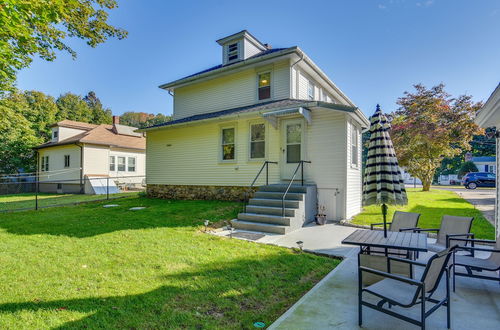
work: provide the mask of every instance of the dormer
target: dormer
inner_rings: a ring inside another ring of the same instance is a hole
[[[243,31],[231,35],[217,40],[217,43],[222,46],[222,53],[223,57],[222,61],[223,65],[225,65],[244,60],[265,50],[269,49],[269,47],[258,40],[247,31],[243,29]]]

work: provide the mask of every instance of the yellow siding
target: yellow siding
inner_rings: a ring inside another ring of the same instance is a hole
[[[255,118],[196,125],[148,132],[147,139],[147,179],[149,184],[209,185],[217,185],[221,186],[230,185],[248,186],[256,175],[264,160],[253,161],[249,160],[249,128],[250,122],[262,122],[266,124],[266,147],[267,159],[271,161],[278,161],[279,155],[279,132],[266,122],[256,117]],[[221,138],[220,134],[221,128],[228,126],[236,126],[236,161],[229,163],[221,162]],[[274,183],[279,182],[279,165],[269,165],[270,182]]]
[[[262,70],[253,68],[225,76],[175,89],[174,104],[174,119],[178,119],[198,114],[212,112],[259,103],[257,95],[257,73]],[[272,97],[276,100],[290,97],[290,69],[288,60],[274,64],[264,69],[270,68],[272,72]]]
[[[108,146],[90,145],[86,144],[84,147],[84,175],[108,175],[108,164],[109,148]]]
[[[62,146],[56,146],[39,150],[39,166],[41,166],[40,157],[49,156],[49,172],[40,172],[40,181],[67,180],[79,180],[80,176],[80,148],[75,145],[66,145]],[[70,167],[65,169],[64,165],[64,155],[70,155]]]

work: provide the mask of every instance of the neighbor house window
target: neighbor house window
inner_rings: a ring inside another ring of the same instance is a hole
[[[357,167],[358,165],[358,129],[353,125],[352,124],[351,137],[351,165]]]
[[[70,155],[64,155],[64,167],[66,168],[70,167]]]
[[[315,96],[315,88],[314,84],[310,81],[308,83],[308,97],[310,100],[314,100]]]
[[[233,61],[238,59],[238,43],[228,44],[228,52],[227,57],[228,55],[228,62]]]
[[[265,158],[265,124],[261,123],[262,124],[254,124],[250,126],[250,158],[253,159]]]
[[[49,171],[49,156],[42,156],[41,159],[41,171]]]
[[[53,139],[57,139],[58,137],[58,130],[54,130],[53,133]]]
[[[116,169],[116,157],[114,156],[110,156],[109,159],[109,171],[115,171]]]
[[[130,172],[135,172],[136,170],[136,158],[134,157],[128,157],[128,164],[127,170]]]
[[[126,169],[125,160],[127,159],[124,157],[117,157],[118,159],[118,171],[125,171]]]
[[[258,75],[258,99],[261,100],[269,99],[271,96],[271,74],[272,73],[268,72],[266,73],[262,73]]]
[[[229,160],[234,160],[235,158],[235,128],[226,128],[222,129],[222,160],[226,161]]]

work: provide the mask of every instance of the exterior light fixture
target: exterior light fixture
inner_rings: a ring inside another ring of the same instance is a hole
[[[304,245],[303,241],[297,241],[296,243],[301,251],[303,250],[303,243]]]
[[[207,228],[210,223],[210,221],[208,220],[204,220],[205,232],[207,232]]]

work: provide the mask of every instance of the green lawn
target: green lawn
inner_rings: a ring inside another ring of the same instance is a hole
[[[288,249],[210,235],[202,233],[204,219],[215,221],[233,218],[241,208],[241,204],[228,202],[202,201],[169,201],[136,197],[128,197],[113,201],[121,207],[103,209],[101,202],[32,211],[0,214],[0,324],[2,329],[85,328],[91,329],[114,328],[139,329],[174,328],[220,328],[251,329],[256,321],[271,323],[338,264],[338,260],[295,252]],[[132,206],[146,206],[145,210],[129,211]]]
[[[422,192],[420,188],[414,189],[412,188],[407,190],[409,203],[407,206],[389,206],[387,221],[391,221],[393,214],[395,210],[414,212],[420,213],[419,227],[424,228],[439,228],[442,216],[445,215],[470,216],[474,217],[472,232],[476,234],[476,238],[481,238],[494,239],[494,227],[487,221],[479,210],[475,209],[473,205],[458,196],[455,192],[435,189],[428,192]],[[371,223],[382,222],[382,219],[380,206],[370,206],[364,208],[364,211],[353,219],[352,224],[368,225]]]
[[[106,195],[95,195],[73,194],[38,193],[38,203],[41,208],[50,206],[54,206],[68,204],[91,201],[101,200],[106,198]],[[0,195],[0,211],[11,210],[26,209],[35,208],[35,193],[19,193],[21,194]],[[110,198],[122,197],[124,196],[137,195],[139,192],[126,192],[122,193],[110,194]]]

